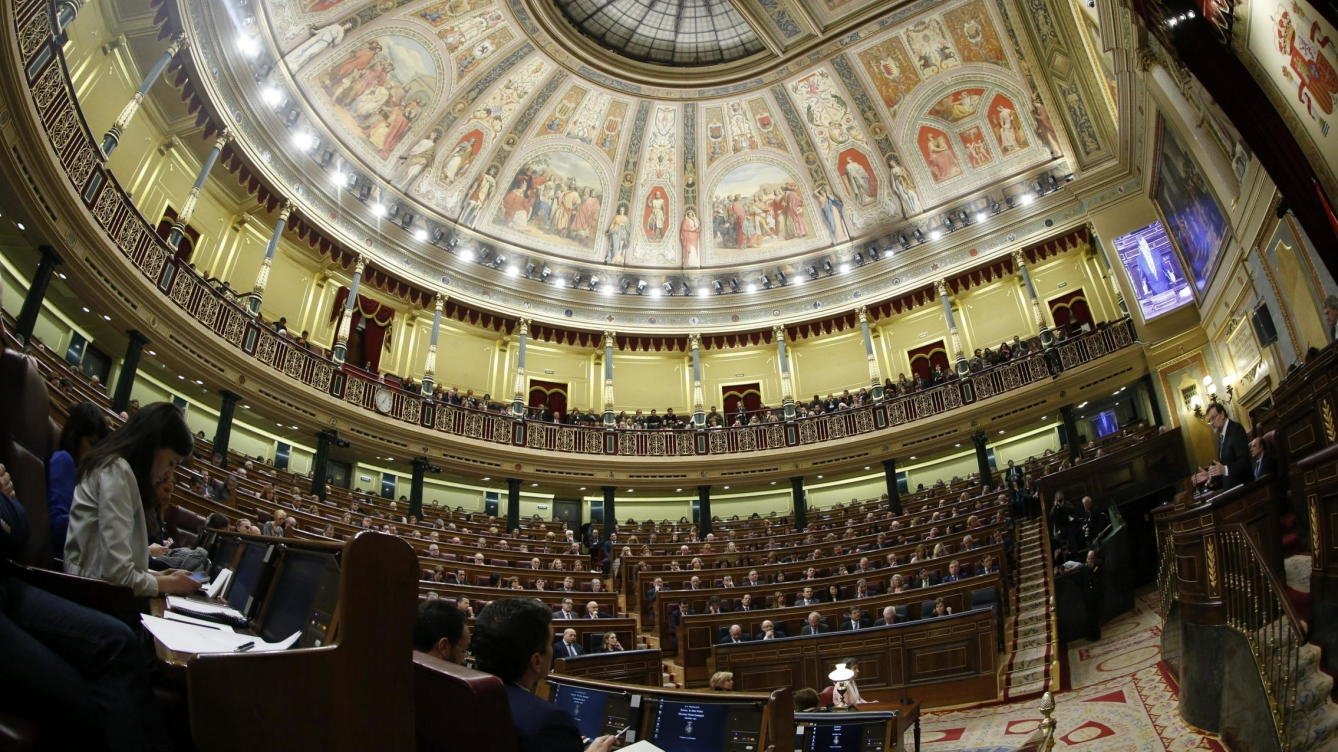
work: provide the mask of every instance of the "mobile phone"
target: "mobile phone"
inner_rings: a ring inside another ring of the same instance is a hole
[[[207,582],[209,578],[207,574],[202,572],[193,572],[189,573],[190,577],[198,582],[203,583]]]

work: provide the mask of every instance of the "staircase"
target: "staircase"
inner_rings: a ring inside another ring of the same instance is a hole
[[[1321,649],[1312,643],[1300,646],[1297,672],[1288,728],[1288,752],[1333,752],[1338,749],[1338,705],[1329,697],[1334,687],[1334,678],[1320,669]],[[1265,665],[1284,660],[1294,646],[1286,630],[1280,631],[1284,638],[1270,640],[1268,636],[1279,634],[1278,630],[1266,627],[1256,633],[1259,643],[1264,645],[1262,658]]]
[[[1017,528],[1019,582],[1013,593],[1012,608],[1012,625],[1005,651],[1008,655],[1004,679],[1004,701],[1009,702],[1051,691],[1055,674],[1053,670],[1055,637],[1051,582],[1046,565],[1043,524],[1038,521],[1020,521]]]

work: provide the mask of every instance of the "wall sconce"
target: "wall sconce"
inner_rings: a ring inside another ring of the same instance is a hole
[[[838,663],[832,671],[828,674],[828,678],[834,683],[833,692],[833,710],[848,710],[850,707],[846,701],[845,696],[848,690],[848,683],[855,675],[853,670],[843,663]]]

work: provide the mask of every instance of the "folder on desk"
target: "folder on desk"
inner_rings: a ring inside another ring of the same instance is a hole
[[[296,632],[281,641],[269,642],[257,637],[216,629],[212,627],[156,617],[142,613],[141,618],[144,625],[163,646],[175,652],[187,653],[264,652],[285,650],[295,644],[301,632]]]

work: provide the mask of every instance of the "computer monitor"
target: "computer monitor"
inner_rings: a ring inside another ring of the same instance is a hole
[[[795,713],[796,727],[802,730],[795,744],[797,752],[890,752],[896,727],[896,712],[843,712],[839,713]]]
[[[636,728],[633,712],[633,695],[625,692],[615,692],[565,684],[550,680],[553,688],[550,700],[574,716],[582,738],[591,738],[623,732],[630,727]]]
[[[763,711],[761,705],[753,702],[741,703],[671,700],[657,701],[645,738],[667,752],[760,752]]]
[[[223,568],[233,568],[240,545],[240,539],[232,536],[219,536],[211,550],[210,563],[210,580],[217,578]]]
[[[241,543],[241,552],[225,597],[228,604],[248,618],[252,617],[262,597],[274,546],[257,541],[248,540]]]
[[[1114,409],[1108,409],[1100,412],[1092,417],[1092,424],[1097,438],[1102,438],[1117,433],[1120,429],[1118,418]]]
[[[301,632],[297,645],[301,647],[314,647],[323,644],[337,603],[340,575],[339,562],[333,552],[304,550],[284,547],[260,618],[259,631],[261,638],[271,642],[287,639],[295,632]]]

